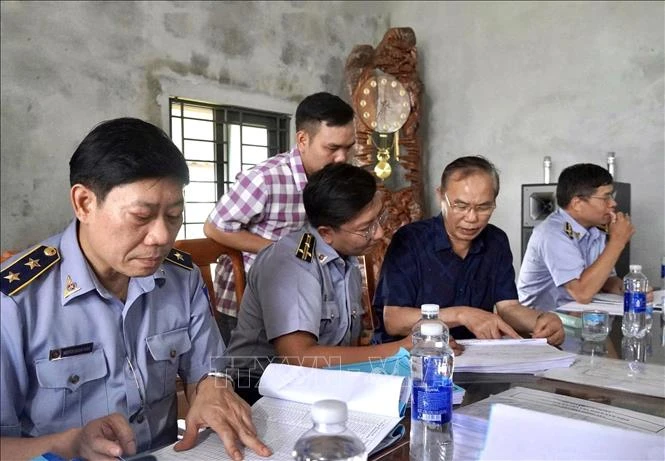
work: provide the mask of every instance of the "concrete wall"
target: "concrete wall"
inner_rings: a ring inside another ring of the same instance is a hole
[[[644,264],[648,278],[658,280],[657,266],[665,250],[664,82],[664,4],[660,2],[484,2],[388,2],[384,4],[352,2],[1,2],[1,11],[1,248],[22,248],[61,229],[72,218],[68,199],[67,161],[80,140],[97,121],[124,115],[138,116],[167,127],[166,100],[173,95],[292,113],[301,96],[323,89],[344,95],[343,64],[353,45],[361,43],[377,44],[389,26],[411,26],[416,32],[425,91],[423,113],[424,165],[429,211],[437,211],[433,193],[444,165],[460,154],[483,153],[502,170],[502,190],[493,222],[510,234],[516,270],[520,268],[520,184],[541,182],[543,155],[553,156],[553,181],[565,166],[582,161],[604,164],[607,151],[616,151],[618,180],[632,183],[632,216],[639,229],[632,242],[632,260]]]
[[[607,151],[615,151],[617,158],[617,180],[632,183],[631,215],[638,229],[631,242],[631,261],[643,264],[648,279],[659,285],[659,260],[665,254],[664,55],[665,3],[659,2],[401,2],[393,7],[391,26],[412,26],[416,32],[425,91],[423,128],[429,210],[433,213],[439,211],[433,193],[445,164],[460,155],[478,153],[485,155],[501,169],[502,188],[492,222],[505,230],[510,238],[517,272],[520,262],[520,218],[521,184],[542,182],[542,162],[545,155],[553,157],[552,178],[553,183],[563,168],[577,162],[590,162],[605,166]]]
[[[1,46],[1,245],[1,249],[21,249],[62,229],[73,216],[68,199],[68,161],[76,146],[92,127],[100,121],[121,116],[133,116],[145,119],[168,129],[168,97],[177,96],[294,114],[296,105],[305,95],[324,90],[344,95],[343,71],[345,59],[354,45],[361,43],[377,44],[388,27],[388,14],[362,4],[335,2],[1,2]]]

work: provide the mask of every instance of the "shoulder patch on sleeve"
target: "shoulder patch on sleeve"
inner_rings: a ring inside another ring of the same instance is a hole
[[[173,248],[165,259],[167,261],[176,265],[184,268],[189,270],[193,270],[193,263],[192,258],[190,254],[178,249]]]
[[[297,249],[295,255],[297,258],[307,262],[311,262],[313,257],[313,253],[315,248],[316,241],[313,235],[309,233],[304,233],[300,241]]]
[[[61,259],[59,252],[55,247],[40,245],[27,252],[12,264],[0,272],[0,284],[2,293],[9,296],[13,296],[28,285],[34,280],[46,272]]]

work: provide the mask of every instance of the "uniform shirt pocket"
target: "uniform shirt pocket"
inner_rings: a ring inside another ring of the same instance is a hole
[[[189,351],[192,346],[190,337],[188,327],[184,327],[179,329],[165,332],[145,338],[147,347],[154,362],[150,364],[150,384],[148,400],[153,401],[169,395],[175,392],[175,386],[176,376],[181,355]],[[153,390],[160,392],[155,395],[150,395]],[[159,386],[158,383],[164,383],[163,387]]]
[[[344,338],[346,330],[340,326],[341,318],[337,303],[334,301],[325,301],[322,306],[320,328],[318,338],[318,343],[322,345],[338,345]]]
[[[40,360],[35,362],[36,373],[39,387],[32,402],[30,413],[33,422],[41,434],[56,432],[60,432],[64,429],[72,427],[79,427],[91,420],[108,414],[108,399],[105,378],[108,374],[108,367],[103,349],[98,349],[89,353],[53,360]]]

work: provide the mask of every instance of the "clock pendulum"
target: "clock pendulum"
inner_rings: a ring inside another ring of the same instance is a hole
[[[389,162],[390,160],[390,153],[394,148],[395,160],[399,162],[399,148],[398,141],[399,135],[397,130],[392,136],[392,141],[389,146],[388,138],[390,137],[390,133],[377,133],[379,140],[377,144],[372,133],[368,138],[368,144],[373,144],[377,150],[377,163],[374,168],[374,172],[378,178],[385,180],[392,174],[392,168]]]

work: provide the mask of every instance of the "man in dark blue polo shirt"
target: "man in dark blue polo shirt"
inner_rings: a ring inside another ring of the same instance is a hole
[[[455,339],[517,337],[521,334],[545,338],[552,344],[557,345],[563,342],[564,334],[562,323],[556,314],[538,311],[519,304],[508,238],[502,230],[488,223],[495,206],[499,188],[499,176],[494,166],[480,155],[457,158],[444,169],[437,195],[441,203],[442,214],[432,218],[406,225],[396,232],[386,252],[373,304],[380,320],[379,332],[383,341],[389,341],[408,334],[420,317],[419,306],[425,303],[435,303],[441,306],[440,317],[451,329],[451,334]]]

